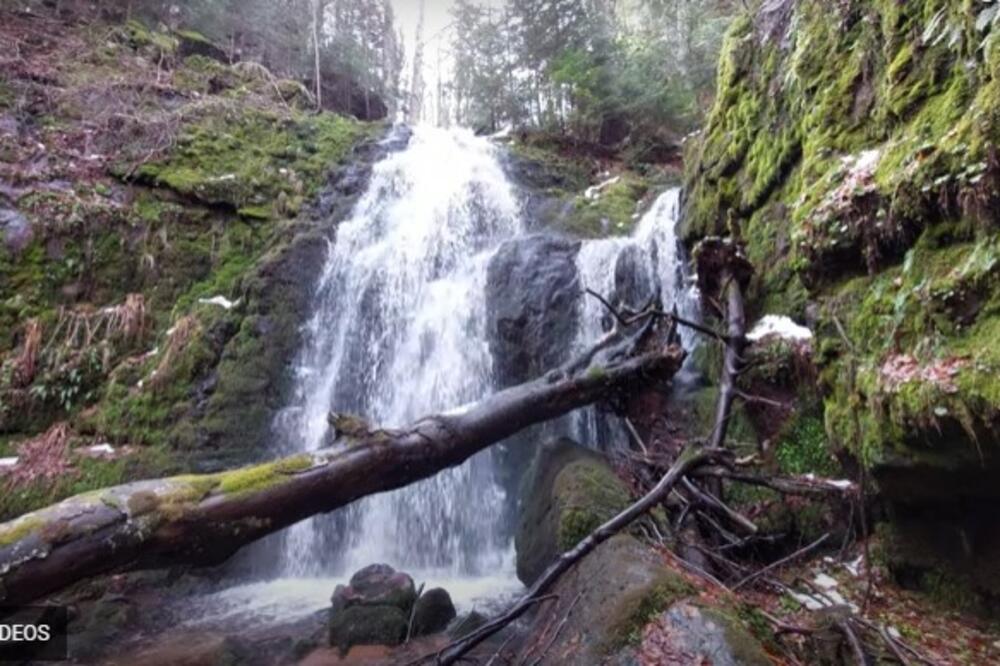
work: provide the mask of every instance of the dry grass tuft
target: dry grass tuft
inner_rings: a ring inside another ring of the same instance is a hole
[[[16,386],[23,387],[30,385],[37,373],[42,337],[42,326],[36,317],[26,321],[24,339],[20,352],[14,360],[14,380]]]
[[[7,474],[6,483],[8,489],[42,480],[54,480],[65,476],[73,471],[69,458],[69,447],[71,432],[67,423],[62,422],[54,425],[46,432],[21,444],[18,448],[18,464]]]

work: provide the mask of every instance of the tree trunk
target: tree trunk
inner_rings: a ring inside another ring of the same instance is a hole
[[[685,354],[678,345],[656,345],[655,350],[634,354],[644,334],[638,334],[611,348],[604,341],[600,349],[604,362],[590,363],[594,350],[539,379],[497,393],[470,406],[430,416],[400,430],[373,430],[355,418],[334,419],[338,435],[334,447],[233,471],[136,482],[71,498],[0,526],[0,602],[9,605],[25,604],[87,578],[108,572],[180,564],[208,565],[220,563],[246,544],[313,515],[336,509],[368,495],[402,487],[465,461],[474,454],[531,425],[555,418],[579,407],[644,386],[649,381],[670,379],[680,366]]]
[[[324,0],[314,0],[313,35],[314,57],[315,93],[316,99],[317,111],[322,110],[322,91],[321,68],[320,45],[320,35],[322,31],[322,26],[321,24],[324,12]]]

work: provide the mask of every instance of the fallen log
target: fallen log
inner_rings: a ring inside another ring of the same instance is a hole
[[[386,430],[357,427],[341,431],[332,447],[228,472],[141,481],[76,496],[0,525],[0,604],[13,605],[29,603],[84,579],[110,572],[186,564],[211,565],[220,563],[247,544],[311,516],[337,509],[365,496],[402,487],[464,462],[467,458],[533,424],[553,419],[577,408],[672,377],[681,366],[685,353],[678,345],[646,345],[646,327],[613,347],[606,345],[584,365],[573,361],[539,379],[498,392],[472,405],[421,419],[405,429]]]

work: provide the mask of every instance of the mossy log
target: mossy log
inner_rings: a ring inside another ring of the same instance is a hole
[[[182,564],[209,565],[222,562],[246,544],[316,514],[328,512],[372,494],[402,487],[465,461],[474,454],[531,425],[558,417],[576,408],[674,376],[685,354],[678,345],[652,345],[652,350],[637,352],[639,340],[634,336],[580,371],[573,362],[538,379],[499,392],[469,406],[424,418],[404,429],[368,431],[340,437],[331,448],[218,474],[141,481],[73,497],[0,526],[0,602],[9,605],[26,604],[82,580],[109,572]]]

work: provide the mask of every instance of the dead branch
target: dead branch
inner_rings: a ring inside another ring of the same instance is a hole
[[[783,494],[796,495],[840,495],[846,497],[850,497],[858,493],[858,488],[856,483],[815,477],[811,478],[801,477],[787,477],[736,472],[720,467],[704,467],[695,471],[691,476],[700,477],[714,477],[744,484],[766,487]]]
[[[731,522],[741,528],[741,530],[748,534],[754,535],[758,533],[758,527],[750,520],[737,512],[713,495],[700,489],[693,483],[689,479],[685,478],[682,482],[683,487],[703,504],[715,510],[725,516]]]
[[[824,543],[831,536],[830,533],[824,533],[820,538],[804,547],[799,549],[787,556],[780,559],[749,575],[742,579],[733,586],[734,591],[747,584],[797,559],[814,550]]]

